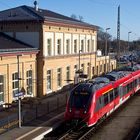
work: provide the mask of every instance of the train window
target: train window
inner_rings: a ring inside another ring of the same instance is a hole
[[[139,83],[139,79],[137,77],[136,82],[137,87]]]
[[[114,90],[114,95],[116,99],[118,96],[118,89],[116,87]]]
[[[135,88],[138,84],[138,78],[134,81],[136,81],[135,84]]]
[[[104,96],[104,105],[107,105],[109,102],[108,98],[108,94],[106,93]]]
[[[125,94],[126,94],[132,90],[133,88],[132,82],[128,84],[127,83],[126,90]]]
[[[129,84],[127,84],[126,89],[126,90],[125,94],[129,92],[130,91],[130,87]]]
[[[99,101],[100,105],[102,103],[101,98],[100,96]]]
[[[132,84],[133,84],[133,88],[137,86],[137,80],[135,79]]]
[[[133,89],[133,85],[131,81],[130,86],[131,91]]]
[[[71,94],[70,101],[69,100],[70,104],[71,107],[79,108],[88,107],[89,103],[91,98],[90,99],[90,94],[88,92],[84,91],[73,91],[73,94]]]
[[[113,99],[113,91],[110,91],[109,93],[110,99],[110,103]]]
[[[96,112],[102,108],[103,106],[102,100],[102,96],[98,98],[96,104],[95,112]]]
[[[123,89],[123,94],[124,96],[127,92],[127,86],[124,86]]]

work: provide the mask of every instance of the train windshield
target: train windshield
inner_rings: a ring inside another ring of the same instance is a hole
[[[72,91],[69,102],[70,104],[71,109],[73,107],[78,109],[81,108],[88,108],[89,104],[91,99],[90,99],[92,91],[92,89],[87,87],[88,86],[83,85],[85,86],[81,85],[83,86],[80,85],[80,86]]]

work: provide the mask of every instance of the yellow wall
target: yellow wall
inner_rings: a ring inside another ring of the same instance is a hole
[[[0,63],[0,75],[4,75],[5,87],[4,93],[5,91],[4,99],[5,103],[11,103],[13,101],[12,88],[12,74],[18,71],[17,68],[18,70],[17,63],[17,56],[15,55],[11,56],[1,56]],[[22,80],[20,82],[20,87],[23,87],[26,91],[26,71],[31,70],[33,71],[33,80],[34,78],[33,85],[33,96],[36,96],[36,56],[35,54],[27,55],[28,54],[20,56],[19,61],[20,61],[19,66],[20,78],[22,78]],[[26,94],[25,95],[26,97]]]
[[[52,90],[55,91],[57,90],[56,80],[57,76],[57,68],[62,68],[63,79],[62,80],[62,86],[66,86],[66,80],[65,82],[66,76],[66,67],[70,65],[70,77],[72,81],[74,78],[74,65],[78,64],[79,62],[78,56],[79,54],[62,55],[58,56],[44,57],[44,51],[45,41],[44,43],[45,36],[45,32],[50,32],[68,34],[66,33],[71,34],[85,35],[89,35],[93,36],[95,40],[94,48],[95,46],[94,52],[90,52],[81,54],[81,64],[84,64],[85,68],[85,75],[87,72],[87,63],[91,63],[91,70],[90,77],[101,74],[104,72],[99,72],[100,64],[104,65],[105,61],[105,57],[98,58],[96,57],[97,45],[97,31],[93,29],[89,28],[90,29],[79,28],[77,27],[73,28],[68,26],[66,27],[59,25],[56,26],[49,23],[33,23],[26,22],[22,23],[11,23],[0,26],[4,26],[0,30],[4,32],[12,33],[14,38],[16,38],[18,32],[27,33],[25,32],[30,33],[37,32],[39,35],[38,41],[39,43],[39,52],[37,56],[37,70],[36,68],[37,74],[37,78],[35,75],[35,79],[37,79],[35,83],[37,88],[37,96],[42,96],[46,94],[47,93],[46,86],[47,88],[46,82],[47,70],[52,70],[52,82]],[[27,62],[25,64],[25,61],[22,65],[22,67],[27,69],[29,66]],[[4,63],[9,65],[10,61],[6,61],[8,62]],[[114,61],[112,62],[110,63],[115,65]],[[14,68],[15,66],[17,64],[12,64]],[[107,57],[107,59],[107,64],[109,61]],[[98,73],[97,70],[97,65],[98,67]],[[93,66],[94,68],[94,73],[93,70]],[[6,68],[4,69],[7,69],[7,65]],[[10,69],[12,69],[11,66]],[[16,57],[15,60],[16,62]],[[25,59],[28,61],[26,58]]]

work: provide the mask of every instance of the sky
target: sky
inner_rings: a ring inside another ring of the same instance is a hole
[[[140,8],[140,0],[38,0],[38,4],[39,8],[50,10],[69,17],[73,14],[77,16],[82,16],[85,23],[86,22],[95,25],[100,26],[105,32],[106,28],[110,28],[111,29],[107,32],[112,35],[112,39],[116,39],[117,37],[117,25],[118,7],[120,4],[120,39],[128,41],[128,33],[129,35],[129,41],[131,41],[136,40],[140,38],[140,12],[139,14]],[[6,1],[0,0],[0,11],[16,7],[23,5],[34,6],[33,4],[34,0],[4,0]],[[130,33],[127,32],[132,32]]]

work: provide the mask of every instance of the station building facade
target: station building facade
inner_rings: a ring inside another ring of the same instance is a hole
[[[35,82],[32,80],[36,78],[36,55],[38,52],[39,51],[35,48],[32,48],[32,47],[20,41],[10,37],[3,33],[0,33],[0,104],[11,103],[12,101],[17,100],[17,93],[21,93],[23,97],[32,97],[36,96],[36,82]]]
[[[111,64],[112,69],[116,68],[116,60],[109,60],[108,56],[107,58],[101,57],[97,57],[96,53],[97,51],[97,30],[98,30],[97,26],[92,25],[75,19],[70,18],[60,14],[47,10],[39,9],[35,6],[34,8],[27,6],[21,6],[14,8],[10,9],[0,12],[0,31],[12,37],[30,45],[39,50],[37,57],[37,66],[36,73],[37,71],[36,82],[37,96],[40,97],[53,92],[54,91],[60,90],[65,86],[70,84],[74,82],[74,78],[77,71],[80,70],[90,78],[91,78],[95,75],[98,75],[104,72],[104,69],[98,68],[102,66],[106,68]]]

